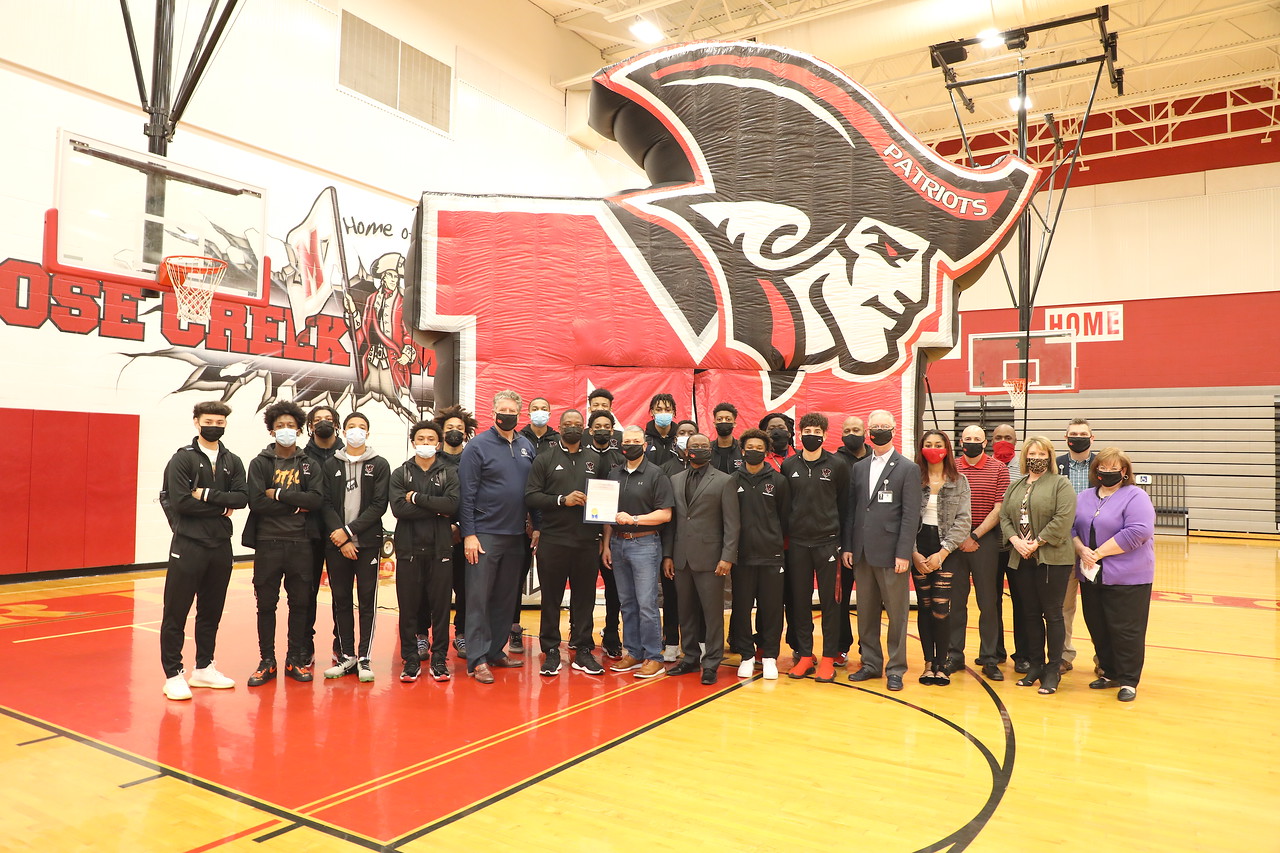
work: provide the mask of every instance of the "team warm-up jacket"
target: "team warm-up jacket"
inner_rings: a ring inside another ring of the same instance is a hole
[[[741,530],[739,548],[739,561],[741,565],[779,567],[783,565],[785,542],[790,514],[791,493],[788,479],[768,465],[763,465],[759,473],[751,474],[744,466],[733,473],[740,505]]]
[[[823,450],[817,460],[808,463],[799,453],[786,459],[781,465],[781,473],[788,481],[792,506],[789,534],[791,542],[803,546],[818,546],[834,540],[841,541],[846,516],[850,477],[849,466],[835,454]]]
[[[548,425],[545,432],[541,438],[536,435],[531,424],[527,424],[519,430],[519,434],[525,437],[533,446],[535,455],[543,452],[547,447],[555,445],[559,443],[561,438],[559,432]]]
[[[689,464],[687,458],[678,454],[673,454],[659,465],[660,470],[669,477],[673,477],[679,473],[687,469]]]
[[[574,491],[587,492],[587,481],[605,476],[593,470],[588,471],[588,465],[594,461],[592,452],[584,448],[573,454],[559,443],[548,446],[539,452],[532,466],[525,492],[525,499],[528,509],[541,512],[541,535],[542,539],[573,546],[585,546],[597,540],[602,531],[602,525],[584,523],[584,506],[564,506],[564,497]]]
[[[387,461],[367,446],[363,455],[354,459],[348,457],[345,449],[338,452],[324,464],[322,477],[325,500],[323,511],[326,539],[333,530],[343,529],[349,537],[355,540],[358,547],[381,547],[383,531],[382,519],[389,504],[390,467]],[[355,519],[345,521],[344,507],[353,470],[359,493],[359,511]]]
[[[241,460],[220,442],[215,464],[211,466],[208,458],[198,444],[198,439],[194,438],[191,443],[177,450],[166,466],[164,474],[164,491],[161,502],[174,534],[212,545],[228,540],[232,535],[232,523],[225,510],[244,508],[248,503],[245,469]],[[192,492],[199,489],[199,497],[192,497]]]
[[[323,469],[328,462],[333,459],[335,453],[339,450],[343,449],[344,445],[340,436],[335,436],[334,444],[327,449],[319,447],[313,437],[304,448],[303,452],[315,462],[318,468]],[[321,513],[307,513],[307,530],[309,538],[328,541],[328,533],[332,528],[326,529],[326,521]]]
[[[459,465],[460,493],[459,525],[463,536],[482,534],[499,535],[520,535],[524,534],[526,513],[523,497],[535,452],[532,443],[517,432],[509,443],[495,426],[478,434],[466,445]],[[535,528],[539,520],[535,517]]]
[[[646,444],[645,455],[646,459],[656,465],[662,466],[672,455],[676,455],[674,442],[676,437],[676,425],[674,420],[665,437],[658,433],[655,421],[651,420],[646,424],[644,432]]]
[[[724,473],[732,474],[743,467],[743,462],[740,445],[736,438],[728,448],[720,447],[714,438],[711,445],[712,453],[711,465]]]
[[[397,554],[428,553],[437,558],[444,558],[453,552],[451,528],[453,517],[458,510],[460,494],[457,465],[442,462],[438,452],[430,469],[424,472],[413,457],[395,469],[390,475],[391,507],[397,522],[394,536]],[[412,492],[412,499],[405,499]]]
[[[254,548],[259,540],[307,540],[307,513],[320,513],[325,503],[320,481],[322,473],[313,459],[300,450],[288,458],[278,458],[274,441],[250,461],[247,478],[249,514],[242,536],[242,544]],[[275,499],[267,497],[265,493],[269,489],[277,489]]]
[[[611,446],[601,450],[592,443],[587,443],[584,438],[584,452],[591,454],[588,458],[587,465],[587,470],[599,478],[607,478],[610,472],[614,467],[624,464],[625,460],[620,451],[615,447]]]

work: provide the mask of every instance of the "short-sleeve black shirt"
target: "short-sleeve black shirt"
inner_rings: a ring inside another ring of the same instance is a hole
[[[645,458],[633,472],[629,472],[625,463],[613,468],[607,477],[620,483],[619,511],[632,515],[643,515],[658,509],[675,507],[674,495],[669,477],[658,467]],[[615,525],[614,533],[631,533],[648,532],[662,529],[662,525],[656,526]]]

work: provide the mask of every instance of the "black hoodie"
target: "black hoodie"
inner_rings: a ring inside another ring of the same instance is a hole
[[[317,463],[300,449],[285,459],[276,454],[276,443],[272,442],[250,461],[247,478],[249,514],[242,537],[242,544],[254,548],[259,540],[307,540],[308,513],[320,513],[324,504],[320,481],[321,471]],[[275,500],[265,495],[268,489],[276,489]]]
[[[535,456],[551,445],[556,444],[560,441],[560,434],[556,429],[548,425],[542,437],[540,438],[534,434],[532,424],[526,424],[518,433],[527,438],[534,447]]]
[[[672,455],[676,455],[675,444],[677,424],[674,420],[665,437],[659,434],[658,429],[652,418],[646,425],[644,430],[646,442],[645,459],[662,468]]]

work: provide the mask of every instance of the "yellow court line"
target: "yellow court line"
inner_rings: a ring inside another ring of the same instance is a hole
[[[133,623],[125,625],[112,626],[96,629],[90,629],[83,631],[65,633],[61,634],[15,640],[11,641],[11,644],[18,644],[44,640],[68,637],[120,629],[127,628],[135,628],[160,633],[159,629],[148,627],[146,623]],[[185,639],[192,639],[190,636]],[[151,620],[157,622],[161,620]]]
[[[483,749],[511,739],[612,700],[624,694],[653,684],[654,680],[644,680],[625,686],[553,713],[492,734],[473,744],[465,744],[436,756],[398,769],[298,807],[298,811],[308,814],[324,810],[404,780],[425,771],[433,769]]]

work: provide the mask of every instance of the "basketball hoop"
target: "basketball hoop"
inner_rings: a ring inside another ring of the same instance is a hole
[[[1003,384],[1011,400],[1012,405],[1015,412],[1024,409],[1027,390],[1027,380],[1022,378],[1005,379]]]
[[[211,299],[226,271],[227,263],[219,259],[197,256],[171,256],[165,258],[157,274],[158,281],[173,288],[177,301],[177,315],[179,319],[206,324],[210,318]]]

